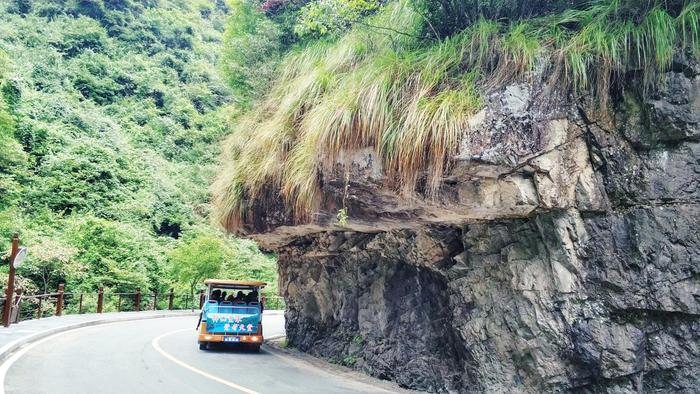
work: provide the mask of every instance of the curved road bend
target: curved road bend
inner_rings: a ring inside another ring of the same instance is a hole
[[[390,393],[385,384],[366,379],[356,380],[346,374],[337,373],[297,359],[265,347],[258,354],[234,349],[200,351],[196,343],[195,317],[177,317],[117,323],[83,328],[55,335],[25,348],[12,357],[3,381],[5,393],[49,393],[53,394],[102,393],[243,393]],[[283,332],[283,316],[270,315],[265,318],[266,335],[270,337]]]

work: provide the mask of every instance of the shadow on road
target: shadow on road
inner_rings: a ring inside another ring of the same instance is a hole
[[[265,353],[264,348],[259,348],[259,350],[255,347],[248,344],[232,343],[210,343],[206,350],[201,350],[202,352],[219,353],[241,353],[250,354]]]

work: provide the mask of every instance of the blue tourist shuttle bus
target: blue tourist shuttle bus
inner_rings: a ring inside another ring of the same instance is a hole
[[[207,287],[199,328],[198,341],[201,350],[206,350],[211,343],[238,343],[246,345],[258,351],[263,341],[263,327],[262,323],[263,301],[261,297],[261,291],[266,286],[266,282],[208,279],[204,282]]]

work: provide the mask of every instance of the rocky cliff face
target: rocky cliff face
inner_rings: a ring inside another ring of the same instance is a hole
[[[632,81],[611,100],[612,116],[597,116],[594,103],[555,98],[544,85],[523,84],[505,87],[489,95],[487,107],[473,119],[461,149],[438,195],[427,198],[402,197],[387,188],[388,181],[371,150],[347,153],[346,160],[324,172],[323,188],[324,201],[312,224],[296,225],[276,211],[251,226],[259,241],[280,253],[280,286],[288,302],[287,329],[289,343],[304,351],[354,366],[376,376],[397,381],[405,387],[431,391],[483,392],[700,392],[700,98],[700,65],[680,60],[645,97]],[[342,228],[331,224],[344,199],[349,212],[350,222]]]

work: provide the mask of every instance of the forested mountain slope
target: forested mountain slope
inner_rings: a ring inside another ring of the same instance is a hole
[[[37,1],[13,0],[0,3],[0,71],[2,80],[0,118],[0,250],[6,250],[11,232],[19,231],[25,244],[30,247],[31,261],[20,270],[26,292],[52,290],[61,281],[71,291],[94,291],[99,285],[115,291],[132,291],[139,286],[144,291],[163,291],[174,284],[188,290],[192,279],[205,274],[195,272],[199,263],[206,275],[250,275],[274,281],[274,260],[261,255],[249,241],[232,241],[210,226],[208,189],[218,151],[218,141],[226,131],[228,107],[236,100],[225,80],[220,77],[219,52],[230,9],[221,1],[148,0],[91,0]]]

